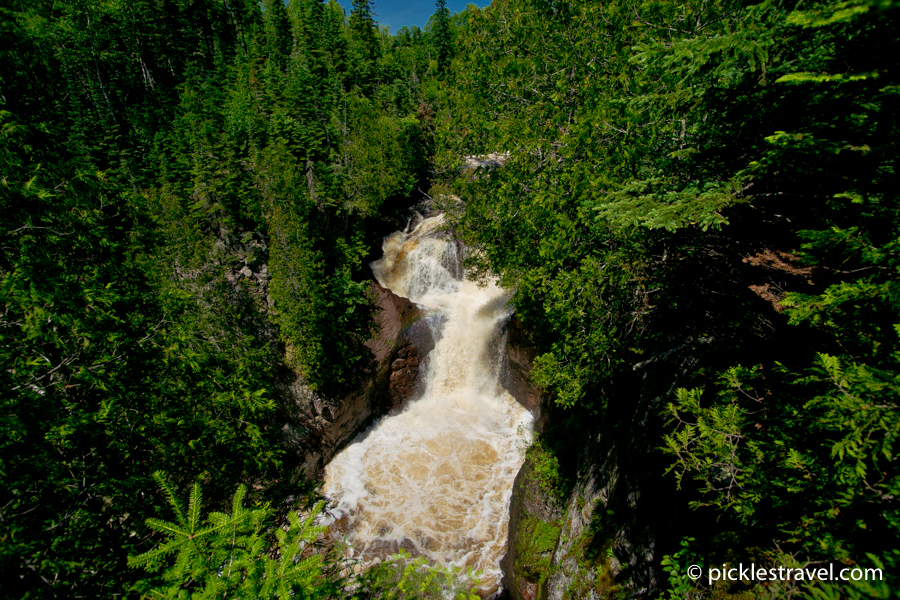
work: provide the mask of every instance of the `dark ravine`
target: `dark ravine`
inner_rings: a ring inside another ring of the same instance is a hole
[[[623,411],[629,412],[627,433],[605,431],[602,424],[593,424],[578,442],[578,469],[569,493],[562,499],[543,480],[538,465],[541,449],[531,447],[512,487],[507,553],[501,563],[504,593],[518,600],[558,599],[580,597],[597,598],[617,592],[636,597],[650,597],[659,587],[657,537],[665,532],[666,502],[657,477],[647,475],[664,469],[645,469],[652,454],[646,447],[662,425],[659,413],[677,385],[689,384],[691,367],[696,361],[687,345],[637,369],[629,392],[615,394]],[[281,427],[285,443],[304,459],[301,470],[306,477],[316,479],[327,463],[352,439],[379,418],[421,392],[419,372],[424,368],[435,343],[419,308],[373,281],[370,286],[375,305],[373,336],[364,343],[371,353],[369,373],[362,385],[341,397],[329,398],[310,389],[301,376],[286,369],[277,393],[288,419]],[[505,338],[507,363],[503,368],[502,384],[517,401],[534,415],[534,431],[538,435],[556,426],[566,415],[553,407],[553,399],[534,386],[529,377],[536,352],[529,344],[526,327],[515,315],[508,321]],[[233,286],[246,286],[263,314],[276,310],[269,295],[265,239],[230,245],[227,253],[233,259],[225,279]],[[274,340],[278,331],[266,331],[263,335]]]
[[[657,478],[649,475],[663,469],[645,469],[652,452],[646,446],[662,425],[659,413],[679,381],[684,385],[695,362],[688,347],[641,367],[630,384],[634,385],[630,394],[620,394],[622,409],[631,412],[627,433],[604,431],[602,424],[595,424],[579,442],[578,471],[567,497],[561,498],[544,482],[537,466],[539,449],[531,448],[513,484],[507,552],[502,561],[504,595],[520,600],[605,597],[617,591],[631,597],[651,597],[659,588],[657,537],[665,534],[666,501]],[[418,307],[372,281],[371,289],[376,306],[374,334],[364,343],[371,353],[370,373],[363,385],[339,398],[328,398],[311,390],[297,373],[287,373],[278,395],[289,417],[282,427],[285,443],[305,459],[300,469],[306,477],[316,479],[326,464],[353,438],[381,416],[395,410],[420,391],[420,374],[435,343]],[[539,435],[557,425],[564,415],[529,379],[536,352],[528,343],[526,326],[514,315],[507,324],[503,385],[518,402],[534,414],[534,432]],[[245,279],[262,312],[275,310],[267,293],[268,271],[264,259],[265,242],[261,240],[239,249],[226,279],[236,287]],[[656,382],[668,382],[662,389]]]

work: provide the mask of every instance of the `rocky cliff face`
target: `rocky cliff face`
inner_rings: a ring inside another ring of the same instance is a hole
[[[507,328],[506,345],[507,369],[501,381],[509,393],[521,404],[535,416],[534,430],[539,433],[543,430],[548,415],[542,402],[542,392],[531,383],[530,375],[535,354],[533,348],[529,345],[524,325],[514,314],[509,321]]]
[[[508,553],[502,564],[509,595],[517,600],[654,597],[659,591],[659,547],[672,547],[673,523],[685,518],[677,513],[673,483],[662,476],[667,464],[656,449],[664,420],[664,409],[678,387],[692,387],[703,383],[696,378],[698,344],[686,344],[635,366],[632,375],[604,392],[609,398],[604,422],[589,422],[570,444],[577,447],[577,456],[568,458],[579,465],[563,495],[554,484],[544,451],[538,446],[532,447],[512,490]],[[552,411],[545,398],[542,407],[545,431],[557,426],[567,415],[561,411]]]
[[[417,392],[418,373],[435,344],[418,308],[411,302],[372,282],[376,306],[374,336],[364,343],[371,353],[371,362],[368,376],[361,387],[341,397],[326,398],[312,391],[296,373],[286,391],[293,409],[291,422],[284,426],[285,440],[305,457],[302,468],[308,478],[315,478],[332,457],[349,441],[378,417],[400,406]]]
[[[559,542],[560,526],[565,515],[565,507],[552,489],[546,486],[540,473],[534,453],[530,451],[515,480],[510,507],[510,517],[507,553],[501,562],[501,567],[504,573],[504,583],[511,597],[517,600],[535,600],[546,596],[546,583],[550,574],[555,550]]]

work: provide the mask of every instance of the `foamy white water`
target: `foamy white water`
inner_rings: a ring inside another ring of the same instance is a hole
[[[423,220],[410,232],[396,232],[384,241],[384,257],[371,266],[380,284],[416,303],[430,317],[436,342],[424,374],[424,394],[406,405],[400,413],[384,417],[342,451],[326,466],[324,492],[336,502],[334,526],[345,533],[356,554],[364,560],[387,556],[402,548],[446,565],[471,566],[482,571],[485,590],[496,588],[500,579],[499,561],[506,549],[509,499],[513,482],[523,459],[518,447],[530,433],[532,418],[498,383],[506,339],[501,327],[511,314],[507,292],[491,283],[484,287],[453,277],[460,272],[456,246],[440,235],[441,216]]]

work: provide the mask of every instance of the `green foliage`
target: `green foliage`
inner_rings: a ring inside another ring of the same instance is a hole
[[[673,422],[677,422],[680,427],[676,432],[665,436],[666,451],[679,458],[669,470],[677,469],[679,487],[686,472],[696,473],[708,483],[709,491],[715,494],[715,503],[720,508],[730,508],[736,501],[734,497],[737,490],[743,490],[743,480],[748,477],[739,449],[756,456],[758,450],[746,443],[746,437],[742,434],[747,416],[736,403],[734,396],[730,396],[732,402],[702,410],[700,404],[702,389],[691,390],[679,389],[677,393],[677,403],[670,403],[668,407]],[[740,391],[740,369],[732,369],[728,374],[729,382],[734,382],[735,390]],[[684,421],[682,412],[696,415],[696,422]],[[751,510],[755,498],[748,498],[748,506],[744,510]],[[703,452],[697,452],[697,444],[703,445]],[[742,448],[742,442],[749,448]]]
[[[268,426],[275,408],[264,387],[265,370],[252,366],[266,351],[238,330],[219,335],[217,343],[205,336],[215,315],[199,313],[198,307],[180,291],[156,284],[150,276],[152,223],[142,211],[141,200],[109,182],[104,174],[77,173],[68,180],[48,170],[23,183],[13,179],[32,166],[23,161],[4,187],[6,206],[27,206],[28,213],[6,213],[14,223],[4,225],[14,244],[6,250],[2,282],[4,358],[7,394],[2,409],[4,501],[4,571],[15,574],[37,594],[86,593],[101,595],[129,578],[122,576],[124,554],[141,539],[131,533],[143,529],[134,519],[149,509],[152,497],[139,491],[147,486],[152,469],[160,467],[186,473],[208,472],[224,482],[281,467],[283,452]],[[226,324],[233,315],[220,315]],[[228,349],[216,351],[215,342]]]
[[[893,551],[892,543],[879,544],[867,534],[870,527],[897,528],[900,518],[894,507],[879,500],[898,488],[898,475],[892,464],[897,432],[896,375],[885,381],[883,373],[873,373],[860,364],[846,364],[835,357],[821,354],[817,363],[804,378],[788,379],[777,394],[778,402],[772,402],[771,392],[761,394],[760,370],[735,368],[723,375],[719,400],[706,408],[701,404],[699,390],[679,390],[677,402],[669,406],[679,430],[666,436],[666,451],[673,456],[680,480],[686,473],[700,483],[709,500],[697,501],[698,506],[709,503],[735,514],[749,528],[767,527],[778,530],[783,551],[792,546],[808,556],[822,555],[846,561],[865,552],[883,555]]]
[[[657,438],[684,500],[707,527],[708,560],[773,560],[784,553],[811,561],[866,562],[869,554],[886,564],[896,545],[881,533],[897,529],[898,336],[897,185],[896,69],[889,59],[900,43],[894,2],[732,3],[536,2],[509,0],[472,14],[446,87],[450,107],[437,120],[438,162],[449,188],[466,203],[452,225],[474,251],[468,262],[480,275],[493,274],[516,292],[514,302],[538,352],[532,377],[562,407],[583,410],[605,424],[604,435],[620,436],[644,418],[623,407],[675,378],[683,388],[668,397],[668,431]],[[510,152],[503,169],[459,171],[460,156]],[[683,587],[673,578],[674,595],[732,592]],[[644,378],[638,392],[634,372]]]
[[[527,516],[517,529],[516,548],[516,574],[534,583],[542,584],[549,577],[553,552],[556,547],[561,529],[557,524],[545,522],[539,519]]]
[[[787,22],[793,25],[797,25],[807,28],[815,28],[827,26],[837,23],[851,22],[857,17],[866,13],[873,8],[882,10],[894,7],[895,3],[889,0],[875,2],[862,2],[852,1],[833,3],[828,4],[804,11],[797,10],[788,15]]]
[[[719,227],[728,223],[721,211],[736,203],[740,182],[730,182],[723,184],[706,182],[702,186],[692,185],[682,189],[666,189],[673,183],[657,179],[648,181],[634,181],[609,194],[607,202],[593,207],[598,213],[597,219],[622,227],[642,226],[652,229],[665,229],[671,232],[687,226],[696,226],[705,231],[711,227]]]
[[[450,13],[446,6],[446,0],[436,0],[436,10],[432,19],[431,31],[437,55],[438,70],[442,71],[446,71],[453,56],[453,43],[450,28]]]
[[[271,218],[272,234],[271,269],[273,277],[271,291],[278,312],[276,317],[285,338],[289,343],[293,361],[310,384],[316,389],[328,385],[338,388],[354,382],[352,372],[348,372],[347,365],[359,365],[363,358],[362,344],[368,331],[369,317],[368,299],[365,294],[368,284],[352,280],[350,267],[359,265],[352,262],[338,273],[328,273],[326,257],[313,246],[315,240],[307,223],[288,208],[276,207]],[[359,260],[359,240],[354,240],[357,245],[348,252],[357,252],[354,262]]]
[[[669,600],[688,600],[701,597],[700,586],[697,581],[688,576],[688,567],[695,565],[700,567],[702,573],[706,573],[704,562],[691,548],[694,538],[683,538],[680,543],[681,547],[675,554],[664,556],[660,561],[663,571],[667,574],[669,581],[669,587],[668,596]]]
[[[835,600],[839,598],[846,598],[850,600],[875,599],[879,600],[897,597],[896,589],[892,589],[891,583],[882,578],[871,580],[862,579],[855,582],[852,578],[839,584],[820,582],[815,582],[807,586],[802,597],[806,600]],[[874,568],[889,572],[896,568],[899,552],[895,550],[883,560],[871,554],[867,555],[867,560],[856,568],[869,568],[870,563]]]
[[[376,215],[387,200],[395,196],[410,196],[419,180],[415,162],[420,157],[407,155],[415,150],[420,133],[418,121],[413,117],[398,119],[379,115],[374,106],[367,99],[351,96],[348,100],[348,120],[351,132],[347,142],[344,184],[350,210],[365,216]]]
[[[368,0],[353,0],[351,12],[348,20],[348,24],[351,35],[349,48],[353,58],[351,62],[352,68],[352,74],[351,81],[362,89],[370,90],[372,82],[375,76],[375,65],[380,53],[380,49],[377,23],[375,22],[372,3]]]
[[[327,597],[328,585],[323,579],[321,554],[310,554],[311,545],[324,531],[324,526],[314,525],[323,507],[320,502],[303,518],[291,511],[287,527],[275,527],[273,544],[268,529],[273,526],[272,510],[267,507],[248,509],[244,507],[246,488],[242,484],[235,493],[229,513],[213,512],[204,518],[202,512],[202,498],[199,484],[193,485],[187,507],[182,508],[172,488],[159,472],[155,477],[176,518],[175,523],[153,518],[147,520],[148,527],[166,539],[151,551],[129,558],[129,567],[142,569],[152,574],[163,571],[159,578],[142,581],[138,586],[143,596],[166,598],[213,598],[232,595],[243,597],[287,599],[297,597],[310,598]]]
[[[4,597],[106,597],[126,593],[140,573],[126,568],[126,556],[146,553],[150,530],[144,520],[159,509],[151,474],[159,469],[174,475],[172,490],[183,490],[200,478],[212,506],[223,504],[239,484],[252,485],[254,499],[277,500],[297,491],[297,453],[286,453],[281,434],[286,412],[280,392],[289,364],[319,390],[342,391],[365,371],[368,353],[362,346],[370,324],[366,259],[396,210],[429,170],[430,130],[417,116],[428,74],[429,39],[376,40],[390,51],[363,59],[353,53],[356,38],[337,2],[142,2],[13,2],[1,8],[3,104],[0,108],[0,225],[5,241],[0,248],[0,289],[3,380],[8,392],[0,408],[0,539]],[[345,112],[347,103],[365,102],[367,121]],[[373,156],[353,146],[363,141],[385,145]],[[350,91],[365,70],[364,89]]]
[[[527,452],[527,459],[532,466],[531,474],[545,492],[561,500],[565,500],[570,482],[566,481],[560,470],[559,459],[540,437],[535,437]]]
[[[798,184],[815,187],[799,194],[798,206],[809,206],[815,215],[798,234],[806,263],[815,266],[825,283],[816,293],[786,293],[783,303],[792,326],[818,328],[831,342],[810,355],[802,368],[780,367],[764,384],[760,370],[732,369],[725,374],[718,400],[708,407],[699,402],[699,391],[681,391],[671,411],[679,423],[679,431],[667,437],[668,451],[676,457],[675,468],[694,477],[717,506],[735,511],[748,527],[772,526],[784,550],[787,543],[807,554],[845,561],[858,560],[865,554],[885,556],[895,548],[879,543],[866,532],[872,527],[897,528],[898,513],[886,499],[899,486],[894,450],[898,428],[898,341],[895,323],[898,311],[891,253],[897,222],[884,211],[896,199],[882,185],[894,170],[881,161],[896,154],[895,142],[875,133],[875,115],[886,106],[885,83],[878,80],[877,57],[840,64],[838,57],[848,55],[842,36],[855,30],[857,47],[884,43],[882,35],[894,35],[880,12],[885,6],[846,3],[821,6],[787,16],[786,23],[808,29],[819,50],[803,56],[776,84],[798,86],[797,93],[818,110],[814,119],[805,119],[790,131],[778,131],[766,137],[760,157],[747,170],[757,180],[791,189]],[[814,206],[810,193],[834,199]],[[787,167],[794,171],[791,183],[777,174]],[[852,87],[856,100],[847,105],[845,95]],[[829,65],[850,70],[836,73]]]
[[[833,521],[841,511],[860,504],[878,505],[878,498],[896,488],[899,482],[891,464],[900,424],[896,405],[897,377],[868,370],[864,365],[843,363],[837,358],[820,353],[817,363],[804,378],[788,379],[777,404],[753,390],[761,385],[759,370],[734,368],[723,375],[719,402],[702,408],[700,390],[679,390],[677,401],[668,407],[679,430],[665,437],[666,449],[676,460],[672,467],[679,471],[679,481],[687,473],[702,483],[715,504],[722,509],[733,509],[745,523],[752,524],[774,507],[794,505],[793,497],[802,493],[806,502],[799,508],[810,515],[793,523],[792,542],[803,544],[810,551],[826,543],[842,556],[850,540],[842,540]],[[899,522],[897,513],[886,505],[880,517],[887,524]],[[765,435],[753,434],[753,430],[765,430]],[[811,399],[805,389],[813,390]]]
[[[430,563],[425,557],[411,558],[404,550],[397,554],[392,555],[382,562],[368,569],[361,578],[360,592],[363,597],[382,598],[386,600],[436,600],[450,598],[457,600],[475,600],[479,598],[478,589],[480,582],[477,572],[473,572],[470,568],[464,571],[458,567],[445,567]]]

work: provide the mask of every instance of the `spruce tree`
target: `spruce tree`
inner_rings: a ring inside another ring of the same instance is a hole
[[[265,19],[266,43],[269,56],[280,66],[284,66],[292,50],[293,39],[289,17],[283,0],[271,0],[265,7],[264,15]]]
[[[349,25],[354,39],[361,48],[363,60],[374,62],[378,56],[378,42],[376,37],[377,25],[374,19],[374,3],[369,0],[353,0],[351,13],[349,19]]]
[[[453,55],[452,41],[449,23],[449,19],[450,13],[446,6],[446,0],[436,0],[436,11],[433,17],[434,23],[432,32],[433,38],[433,42],[437,55],[438,68],[440,72],[445,72],[449,65]]]

